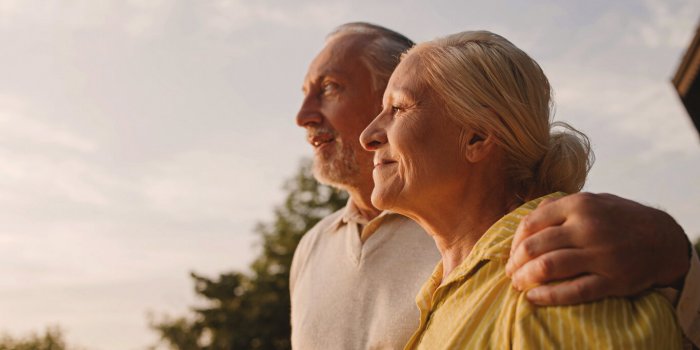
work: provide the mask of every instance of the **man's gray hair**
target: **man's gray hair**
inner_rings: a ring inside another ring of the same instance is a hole
[[[402,34],[380,26],[363,22],[354,22],[341,25],[327,36],[327,41],[336,37],[349,34],[357,34],[370,36],[371,40],[365,48],[361,59],[370,72],[372,79],[373,87],[376,92],[382,94],[392,73],[400,61],[401,55],[416,44],[414,42]]]

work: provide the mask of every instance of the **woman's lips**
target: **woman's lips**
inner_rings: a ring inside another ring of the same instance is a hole
[[[380,169],[380,168],[395,164],[396,162],[397,161],[383,159],[378,162],[375,162],[374,165],[374,169]]]

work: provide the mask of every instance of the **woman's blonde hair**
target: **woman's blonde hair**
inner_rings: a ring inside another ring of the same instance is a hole
[[[437,94],[448,115],[465,128],[471,128],[481,132],[494,134],[496,141],[506,152],[508,175],[522,200],[557,191],[572,193],[581,190],[594,159],[588,137],[564,122],[552,122],[551,114],[552,106],[550,84],[539,65],[525,53],[503,37],[487,31],[470,31],[455,34],[418,45],[405,53],[418,59],[421,65],[418,78]]]

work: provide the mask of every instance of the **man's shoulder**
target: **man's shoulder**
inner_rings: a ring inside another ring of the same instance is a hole
[[[323,218],[310,229],[304,236],[304,238],[312,236],[322,235],[322,234],[326,233],[335,227],[343,214],[344,209],[342,208]]]
[[[324,235],[332,231],[335,226],[341,218],[344,209],[341,209],[328,215],[322,219],[317,223],[308,231],[304,234],[300,241],[298,249],[309,249],[303,247],[308,247],[313,244]]]
[[[303,235],[295,250],[290,273],[290,291],[293,292],[296,279],[301,270],[304,270],[310,257],[322,236],[330,232],[330,228],[336,225],[342,214],[343,208],[327,216],[322,219],[308,231]]]

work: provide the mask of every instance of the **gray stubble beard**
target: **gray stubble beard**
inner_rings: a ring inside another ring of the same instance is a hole
[[[315,178],[322,183],[337,188],[345,190],[349,187],[355,187],[358,183],[359,173],[360,169],[355,151],[352,147],[348,146],[340,139],[336,138],[335,153],[328,159],[318,159],[321,157],[317,154],[314,158],[313,173]]]

